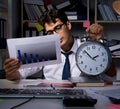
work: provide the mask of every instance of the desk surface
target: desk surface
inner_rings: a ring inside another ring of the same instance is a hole
[[[95,106],[93,107],[65,107],[62,103],[62,99],[41,99],[35,98],[25,104],[21,105],[22,106],[15,108],[18,109],[79,109],[77,108],[82,109],[110,109],[106,106],[112,102],[106,97],[102,95],[98,94],[97,94],[92,90],[95,89],[112,89],[118,87],[120,87],[120,86],[114,86],[110,85],[112,86],[98,87],[78,87],[78,88],[86,90],[88,94],[94,98],[96,98],[98,100]],[[31,84],[35,83],[34,84],[39,82],[40,81],[42,80],[24,80],[18,83],[15,83],[4,79],[0,79],[0,87],[3,88],[7,88],[5,87],[10,88],[8,87],[13,88],[19,88],[23,87],[24,84],[28,84],[33,83]],[[26,98],[0,98],[0,108],[3,109],[9,109],[14,106],[19,104],[24,101],[28,99]]]

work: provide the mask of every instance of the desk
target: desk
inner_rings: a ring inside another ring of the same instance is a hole
[[[93,90],[94,89],[99,89],[99,88],[101,89],[110,88],[110,89],[114,87],[120,87],[120,86],[107,86],[103,87],[78,87],[81,88],[87,91],[88,94],[94,98],[96,98],[98,100],[95,106],[93,107],[66,107],[62,104],[62,99],[39,99],[37,98],[33,99],[27,103],[20,106],[21,107],[15,108],[18,109],[109,109],[106,105],[110,103],[111,103],[109,99],[106,97],[99,94],[94,93]],[[26,100],[28,99],[24,98],[26,99],[22,98],[0,98],[0,108],[3,109],[9,109],[14,106],[20,103],[25,101]],[[23,87],[23,82],[18,83],[20,84],[14,84],[16,83],[3,79],[1,79],[0,82],[0,87],[2,88],[7,87],[7,88],[11,87],[15,88],[19,88]],[[40,80],[30,80],[33,82],[37,82]],[[28,83],[28,80],[24,80],[24,82]]]

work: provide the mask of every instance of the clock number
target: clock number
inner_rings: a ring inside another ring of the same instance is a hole
[[[87,50],[90,50],[90,47],[87,47]]]
[[[82,58],[82,55],[78,56],[81,58]]]
[[[101,47],[100,48],[99,46],[98,51],[100,51]]]
[[[107,61],[105,60],[107,59],[103,58],[103,62]]]
[[[103,67],[103,64],[100,64],[100,67]]]
[[[80,64],[83,64],[83,61],[81,61]]]
[[[101,53],[103,57],[105,54],[104,52]]]
[[[98,67],[96,67],[96,71],[98,72]]]
[[[90,71],[92,71],[92,68],[90,68]]]
[[[81,52],[83,52],[83,54],[86,54],[85,50]]]
[[[97,47],[94,45],[93,44],[92,49],[95,49]]]
[[[84,71],[87,67],[87,66],[86,64],[84,67]]]
[[[87,68],[87,65],[85,65],[85,68]]]

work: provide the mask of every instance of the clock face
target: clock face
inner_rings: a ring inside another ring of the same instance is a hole
[[[79,69],[84,73],[90,75],[97,75],[102,73],[106,71],[110,65],[111,63],[111,54],[109,50],[110,49],[105,48],[102,44],[95,42],[86,42],[82,44],[81,44],[77,51],[76,56],[76,62]]]

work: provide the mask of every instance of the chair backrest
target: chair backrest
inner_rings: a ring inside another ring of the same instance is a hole
[[[120,80],[120,58],[113,58],[113,61],[115,65],[116,73],[116,80]]]

